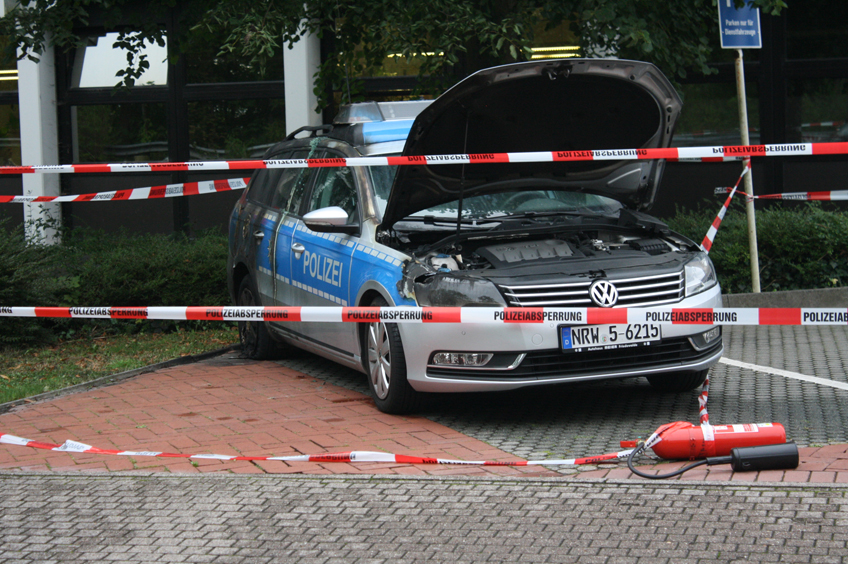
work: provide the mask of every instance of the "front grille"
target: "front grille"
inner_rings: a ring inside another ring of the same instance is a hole
[[[593,307],[597,306],[590,298],[589,289],[594,280],[569,283],[539,284],[525,285],[498,285],[511,307]],[[618,289],[619,299],[615,307],[644,307],[675,303],[683,300],[685,289],[685,280],[683,271],[673,273],[625,279],[609,279]]]
[[[679,366],[683,369],[686,366],[708,358],[720,351],[722,340],[718,340],[705,350],[697,351],[686,337],[666,339],[654,345],[608,350],[564,353],[559,350],[546,350],[527,353],[526,358],[516,369],[507,371],[499,370],[464,370],[428,367],[427,374],[432,377],[497,380],[506,381],[519,379],[530,380],[537,379],[578,377],[596,375],[607,373],[612,374],[648,368],[661,368]]]

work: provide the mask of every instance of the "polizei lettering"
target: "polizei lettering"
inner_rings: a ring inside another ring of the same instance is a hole
[[[691,311],[672,311],[658,312],[650,311],[646,313],[646,321],[652,322],[708,324],[721,323],[733,323],[737,322],[737,312]]]
[[[347,320],[352,321],[413,321],[433,321],[433,313],[429,311],[413,310],[381,310],[377,311],[373,310],[360,310],[354,309],[347,312]]]
[[[803,144],[788,144],[784,145],[767,145],[737,146],[729,146],[712,148],[714,153],[751,155],[762,155],[772,153],[793,153],[804,152],[807,150],[807,146]]]
[[[273,159],[264,161],[267,167],[274,168],[281,168],[290,167],[297,168],[305,166],[309,163],[306,159]]]
[[[469,154],[456,154],[454,155],[441,155],[429,156],[427,157],[428,161],[432,162],[445,161],[470,161]]]
[[[341,287],[342,274],[343,270],[343,263],[335,259],[307,251],[305,251],[303,257],[303,274],[315,279],[337,287]]]
[[[625,149],[621,150],[601,150],[593,151],[594,157],[634,157],[638,156],[637,152],[632,149]]]
[[[841,311],[843,312],[803,312],[803,322],[810,323],[848,323],[848,312]]]
[[[518,310],[503,310],[494,312],[494,320],[508,322],[544,322],[546,321],[557,322],[583,323],[583,316],[582,312],[576,311],[548,311],[528,309],[524,310]]]
[[[109,308],[85,308],[73,307],[69,309],[72,316],[95,316],[110,317],[111,313]]]
[[[205,311],[206,318],[223,319],[238,319],[269,320],[286,320],[290,318],[290,313],[285,310],[248,310],[236,308],[230,308],[214,309],[210,308]]]
[[[592,151],[564,151],[556,153],[556,157],[560,159],[578,158],[587,159],[592,159],[594,155]]]
[[[207,316],[210,316],[222,318],[257,319],[263,319],[264,315],[262,311],[256,310],[245,310],[224,308],[223,310],[207,310]]]

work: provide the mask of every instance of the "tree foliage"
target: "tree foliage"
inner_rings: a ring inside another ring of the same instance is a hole
[[[157,16],[174,7],[180,15],[182,36],[201,31],[220,38],[220,51],[236,54],[261,70],[278,50],[288,47],[306,33],[316,33],[331,46],[316,78],[316,89],[321,105],[327,104],[332,91],[340,91],[347,99],[350,79],[378,69],[389,54],[417,55],[428,53],[420,67],[423,93],[438,94],[442,89],[474,71],[497,64],[528,59],[537,30],[567,23],[587,57],[612,56],[651,60],[673,78],[683,78],[693,70],[709,74],[708,63],[712,48],[708,38],[717,34],[715,0],[680,0],[673,2],[645,0],[431,0],[425,3],[400,0],[158,0],[145,4],[150,21],[131,22],[124,12],[137,3],[133,0],[37,0],[14,7],[0,22],[0,33],[8,35],[19,49],[19,57],[39,58],[48,40],[60,47],[75,47],[84,41],[74,29],[87,24],[94,13],[109,26],[122,32],[116,46],[128,50],[128,67],[119,78],[130,87],[146,63],[139,50],[144,40],[162,42],[163,32]],[[775,16],[788,6],[784,0],[734,0],[740,6],[748,2]]]

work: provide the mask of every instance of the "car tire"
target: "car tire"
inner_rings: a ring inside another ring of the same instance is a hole
[[[362,331],[363,365],[367,375],[370,390],[375,403],[380,411],[391,414],[408,414],[420,407],[421,395],[410,386],[407,377],[405,356],[397,324],[385,323],[381,320],[364,324]],[[383,297],[377,297],[369,304],[374,307],[385,307],[389,305]]]
[[[681,372],[648,376],[647,380],[654,389],[661,392],[683,392],[693,390],[698,388],[703,384],[707,377],[709,369],[692,372]]]
[[[242,352],[246,357],[256,360],[268,360],[280,357],[280,350],[278,345],[271,336],[264,322],[260,321],[237,321],[240,344],[242,348]],[[240,284],[237,296],[237,306],[261,306],[258,293],[250,277],[246,276]]]

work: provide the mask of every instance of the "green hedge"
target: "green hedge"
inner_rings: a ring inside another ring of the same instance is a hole
[[[221,232],[208,231],[191,238],[185,236],[140,235],[79,230],[63,234],[63,244],[57,246],[25,245],[21,230],[8,231],[4,222],[0,222],[0,306],[137,306],[226,305],[229,301],[226,284],[227,239]],[[848,213],[828,210],[817,204],[794,203],[758,211],[757,220],[762,291],[834,287],[848,285]],[[734,204],[723,221],[710,253],[725,293],[751,292],[746,216],[742,205]],[[77,332],[85,325],[120,331],[151,328],[166,329],[175,324],[148,322],[57,320],[40,320],[20,318],[0,318],[0,344],[30,344]],[[698,242],[702,240],[721,204],[714,204],[697,211],[679,211],[667,222],[671,228]]]
[[[73,290],[73,282],[62,269],[54,248],[42,245],[26,245],[23,228],[8,229],[9,219],[0,220],[0,306],[51,306],[70,299],[69,291]],[[0,344],[20,344],[41,341],[50,337],[50,332],[44,323],[30,318],[10,318],[2,317],[0,321]]]
[[[826,209],[817,202],[783,204],[757,210],[756,217],[761,286],[762,292],[848,286],[848,213]],[[724,293],[746,293],[752,290],[746,213],[741,201],[731,206],[719,229],[710,252]],[[720,203],[693,212],[678,210],[677,214],[666,222],[672,228],[700,244],[720,207]]]
[[[4,238],[0,236],[0,305],[15,306],[138,306],[229,305],[226,278],[227,237],[216,231],[201,232],[194,237],[120,233],[79,230],[63,233],[62,244],[53,246],[25,245],[22,233],[18,229]],[[2,318],[0,322],[0,344],[30,344],[77,333],[83,328],[97,327],[99,331],[160,330],[172,328],[176,323],[138,321],[46,320]],[[0,222],[0,235],[8,232]]]
[[[63,239],[64,259],[70,261],[69,269],[78,283],[73,295],[76,305],[103,306],[167,306],[190,305],[224,305],[229,303],[226,280],[227,236],[215,231],[203,232],[192,238],[181,235],[161,235],[75,231]]]

